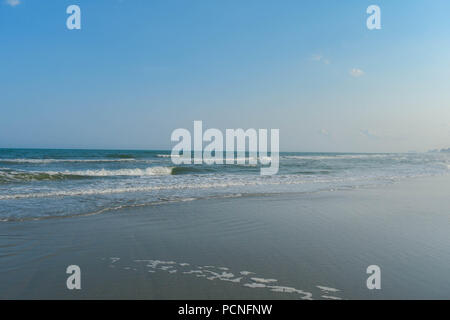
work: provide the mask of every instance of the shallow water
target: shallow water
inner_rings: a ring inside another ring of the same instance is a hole
[[[450,181],[447,176],[407,180],[387,186],[332,192],[266,195],[231,198],[220,198],[128,208],[91,216],[31,221],[13,221],[0,224],[0,298],[63,298],[208,299],[386,299],[449,298],[450,236],[447,229],[450,224]],[[79,265],[82,273],[82,289],[78,291],[66,289],[66,267],[73,264]],[[377,264],[381,269],[381,290],[368,290],[366,286],[366,267]]]

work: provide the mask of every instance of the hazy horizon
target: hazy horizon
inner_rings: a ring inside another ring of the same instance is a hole
[[[161,149],[153,148],[130,149],[128,148],[103,148],[85,147],[87,148],[79,147],[81,148],[73,147],[60,147],[62,148],[54,147],[0,147],[0,150],[75,150],[98,151],[155,151],[170,152],[173,150],[170,148]],[[343,151],[336,152],[334,151],[319,151],[297,150],[280,150],[279,153],[307,153],[318,154],[322,153],[339,154],[382,154],[421,153],[438,152],[442,152],[441,150],[448,148],[439,148],[423,151],[418,151],[412,150],[404,152],[365,152]],[[195,152],[197,150],[192,149],[191,152]]]

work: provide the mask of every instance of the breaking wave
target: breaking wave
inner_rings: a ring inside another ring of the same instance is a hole
[[[96,170],[71,171],[65,171],[62,173],[69,175],[84,176],[97,177],[120,176],[144,176],[167,175],[171,175],[174,167],[160,167],[162,166],[156,167],[150,167],[143,169],[136,168],[130,169],[126,169],[108,170],[104,169]]]
[[[174,167],[149,167],[144,169],[128,169],[106,170],[107,169],[93,170],[67,171],[58,172],[56,171],[48,171],[44,172],[36,171],[22,171],[4,170],[0,171],[0,183],[4,183],[26,181],[58,180],[73,179],[81,179],[87,177],[101,177],[124,176],[154,176],[169,175],[173,174]]]
[[[63,173],[53,172],[36,172],[14,171],[8,170],[6,171],[0,171],[0,184],[3,183],[30,181],[56,180],[75,179],[81,179],[84,177],[77,175],[68,175]]]

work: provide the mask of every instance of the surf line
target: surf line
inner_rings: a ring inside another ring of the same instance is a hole
[[[171,157],[172,162],[177,165],[184,164],[246,164],[246,162],[251,165],[261,164],[260,175],[273,175],[279,172],[279,129],[270,129],[270,156],[268,152],[268,129],[260,129],[256,130],[252,128],[246,130],[240,129],[225,129],[225,146],[224,143],[224,135],[221,130],[213,128],[208,129],[203,133],[203,121],[194,121],[193,142],[191,133],[189,130],[182,128],[175,129],[172,133],[171,138],[171,142],[179,142],[172,148]],[[204,148],[204,142],[208,143]],[[226,157],[224,162],[224,152]]]

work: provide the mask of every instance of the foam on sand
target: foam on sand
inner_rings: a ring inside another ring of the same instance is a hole
[[[289,286],[273,285],[274,282],[278,282],[277,279],[258,277],[245,277],[251,274],[255,274],[254,272],[246,271],[238,271],[239,277],[236,277],[234,273],[230,271],[228,267],[208,265],[200,266],[195,266],[187,262],[178,263],[174,261],[168,261],[149,259],[143,259],[141,260],[134,260],[135,263],[145,263],[149,273],[154,273],[160,271],[166,272],[170,274],[180,273],[187,276],[190,275],[200,279],[204,279],[210,281],[224,281],[252,289],[263,289],[282,294],[290,294],[297,295],[299,299],[308,300],[313,300],[313,294],[309,292]],[[328,292],[338,292],[338,289],[322,286],[315,286],[323,292],[319,296],[323,299],[341,299],[340,297],[327,295]],[[125,270],[139,270],[126,264],[122,269]],[[118,262],[117,258],[110,258],[112,263]]]

